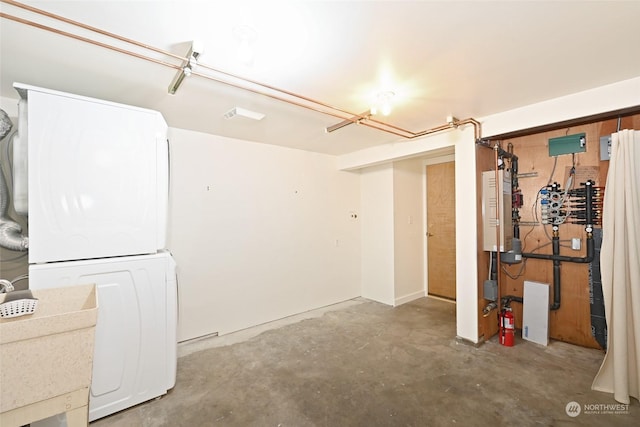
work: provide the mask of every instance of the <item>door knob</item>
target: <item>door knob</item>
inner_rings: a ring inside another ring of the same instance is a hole
[[[434,234],[430,232],[427,232],[427,237],[431,237],[435,235]]]

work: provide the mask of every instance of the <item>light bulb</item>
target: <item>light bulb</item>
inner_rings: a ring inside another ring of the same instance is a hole
[[[238,60],[245,64],[252,64],[254,54],[247,40],[243,40],[240,44],[237,54]]]
[[[383,91],[376,94],[373,104],[370,109],[371,115],[376,115],[379,111],[382,115],[386,116],[390,115],[392,107],[391,104],[391,99],[395,96],[394,92],[390,91]]]
[[[236,55],[237,59],[244,64],[251,65],[254,59],[254,52],[252,46],[257,37],[257,31],[248,25],[241,25],[233,28],[234,36],[238,42],[238,49]]]

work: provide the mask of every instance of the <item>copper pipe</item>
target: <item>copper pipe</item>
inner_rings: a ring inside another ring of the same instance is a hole
[[[131,44],[168,56],[176,58],[174,59],[186,60],[187,58],[172,53],[134,40],[126,38],[122,36],[76,21],[28,5],[11,0],[0,0],[1,2],[39,14],[57,20],[97,33]]]
[[[182,68],[180,65],[172,64],[123,49],[103,43],[37,23],[0,12],[0,17],[48,31],[74,39],[129,55],[179,70]],[[267,97],[285,102],[324,114],[347,120],[351,120],[353,118],[346,118],[338,114],[316,108],[311,106],[288,100],[253,89],[233,84],[206,74],[193,71],[191,74],[224,84]],[[406,138],[405,135],[387,130],[371,124],[359,122],[364,125],[379,130],[388,132]]]
[[[233,84],[209,75],[200,73],[196,71],[192,71],[192,75],[194,75],[247,91],[273,99],[281,101],[303,108],[342,119],[346,121],[349,121],[389,133],[405,138],[411,138],[403,134],[379,127],[366,122],[366,117],[356,116],[345,118],[338,114],[324,110],[318,109],[306,104],[299,103],[294,101],[281,98],[277,96],[265,93],[254,89]]]
[[[472,124],[474,127],[474,137],[476,142],[480,141],[481,137],[481,123],[478,121],[472,118],[468,118],[459,121],[455,123],[457,127],[459,125]]]
[[[474,124],[476,142],[480,137],[480,123],[471,118],[417,132],[406,129],[367,117],[363,118],[359,115],[313,99],[308,97],[227,72],[202,64],[198,64],[199,67],[251,84],[316,105],[324,109],[304,104],[216,78],[212,76],[193,71],[192,74],[234,87],[321,113],[379,130],[407,139],[412,139],[467,124]],[[158,53],[183,61],[188,61],[188,58],[103,30],[30,6],[11,0],[0,0],[1,2],[72,25]],[[53,28],[48,26],[0,12],[0,17],[48,31],[145,60],[179,70],[183,66],[170,63],[74,34]],[[335,113],[336,111],[348,116],[346,117]],[[324,110],[328,109],[334,112]]]
[[[501,239],[500,226],[501,217],[500,202],[501,191],[500,186],[501,183],[499,177],[499,145],[497,141],[494,146],[494,156],[495,178],[495,201],[496,216],[495,214],[496,222],[496,277],[497,293],[498,311],[500,312],[502,308],[501,297],[501,282],[502,284],[501,276],[502,274],[501,269],[500,246]],[[506,201],[502,202],[506,204]]]
[[[149,61],[175,69],[182,69],[179,65],[172,64],[153,58],[110,45],[90,39],[70,33],[50,27],[31,21],[20,18],[0,12],[0,17],[4,18],[27,25],[52,32],[57,34],[62,35],[81,41],[115,51]],[[0,1],[4,2],[7,0],[0,0]]]
[[[103,35],[159,53],[184,61],[188,61],[187,57],[180,56],[146,44],[91,26],[24,4],[11,0],[0,0],[5,3],[48,17]],[[272,90],[329,108],[350,115],[354,115],[349,112],[327,104],[279,88],[246,78],[202,64],[198,64],[199,67],[203,68],[234,78]]]
[[[342,119],[351,120],[351,118],[345,118],[338,114],[316,108],[290,100],[285,99],[277,96],[262,92],[258,90],[247,87],[237,85],[215,77],[210,75],[201,73],[196,71],[192,71],[191,75],[193,75],[201,77],[237,88],[273,99],[289,103],[293,105],[305,108],[328,115]]]
[[[182,68],[180,65],[169,63],[153,58],[100,42],[57,29],[48,26],[0,12],[0,17],[15,21],[16,22],[62,35],[84,42],[149,61],[178,70]],[[237,85],[209,75],[193,71],[192,74],[201,77],[247,91],[274,99],[324,114],[346,120],[352,120],[352,117],[344,117],[341,115],[283,98],[243,86]],[[353,122],[362,124],[366,126],[402,137],[407,139],[406,135],[361,121],[361,118],[357,117]],[[324,106],[322,103],[315,103],[319,105]],[[8,0],[0,0],[5,3]],[[224,72],[222,74],[232,75]],[[239,77],[238,77],[239,80],[245,80]],[[327,108],[333,108],[328,105]],[[253,83],[251,80],[247,82]],[[337,109],[335,111],[343,111]],[[295,97],[295,94],[290,95]]]
[[[198,63],[198,66],[224,75],[230,77],[259,86],[271,90],[312,103],[352,116],[356,116],[357,115],[350,112],[322,102],[282,89],[250,79],[214,68],[206,65]]]
[[[370,110],[367,110],[359,115],[343,121],[339,123],[325,128],[325,132],[330,133],[352,124],[359,124],[363,120],[370,118],[371,114]]]

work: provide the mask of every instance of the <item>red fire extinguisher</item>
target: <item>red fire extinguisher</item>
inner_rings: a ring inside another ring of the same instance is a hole
[[[505,346],[513,346],[515,339],[515,327],[514,316],[512,311],[510,307],[506,307],[501,310],[499,317],[500,329],[499,336],[501,344]]]

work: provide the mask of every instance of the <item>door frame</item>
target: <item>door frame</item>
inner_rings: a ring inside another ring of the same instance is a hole
[[[428,186],[426,170],[427,166],[441,163],[454,162],[455,166],[455,153],[441,155],[425,158],[422,163],[423,187],[423,195],[422,199],[423,207],[423,228],[422,232],[423,238],[423,276],[424,280],[423,287],[425,296],[431,298],[440,298],[429,295],[428,282],[429,274],[427,261],[428,257],[427,230],[427,194]],[[442,298],[442,300],[455,304],[457,302]],[[454,177],[454,183],[455,181],[455,175]]]

